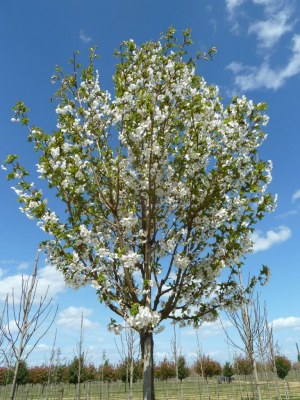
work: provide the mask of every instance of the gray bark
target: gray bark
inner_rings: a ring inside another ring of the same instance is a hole
[[[154,387],[154,380],[153,357],[153,332],[147,332],[145,333],[141,333],[141,349],[143,361],[143,400],[155,400]]]

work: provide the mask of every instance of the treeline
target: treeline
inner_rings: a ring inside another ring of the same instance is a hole
[[[110,382],[120,380],[124,381],[129,380],[129,364],[125,361],[115,365],[112,364],[107,360],[97,368],[93,363],[86,363],[76,357],[69,363],[50,367],[46,365],[35,366],[29,367],[25,361],[21,361],[19,367],[17,377],[17,382],[19,385],[28,383],[35,384],[54,384],[65,383],[76,384],[79,382],[93,381],[100,380],[106,382]],[[0,385],[11,384],[13,380],[14,368],[0,367]],[[141,362],[136,361],[132,364],[134,365],[133,374],[133,381],[136,381],[142,378],[142,366]]]
[[[116,381],[129,382],[132,373],[132,382],[142,379],[142,361],[133,361],[131,372],[130,369],[131,363],[129,359],[114,365],[106,359],[98,368],[92,363],[87,363],[76,356],[70,363],[53,366],[44,365],[29,367],[25,361],[21,361],[18,372],[17,381],[19,385],[31,383],[32,384],[55,384],[64,383],[77,384],[78,382],[95,381],[111,382]],[[233,364],[226,362],[223,366],[217,361],[208,356],[204,356],[198,359],[189,367],[184,356],[179,356],[177,362],[170,361],[166,358],[162,361],[155,365],[155,376],[157,380],[166,381],[175,377],[181,381],[193,374],[198,374],[207,380],[209,378],[218,377],[219,383],[226,382],[230,383],[234,375],[245,376],[252,374],[252,366],[251,361],[246,358],[240,357],[236,358]],[[275,365],[258,365],[258,369],[262,372],[267,369],[269,371],[276,372],[279,378],[284,379],[292,367],[292,363],[284,356],[276,356],[275,361]],[[0,367],[0,386],[11,384],[13,380],[14,370],[13,368]],[[293,368],[299,368],[299,363],[295,363]]]

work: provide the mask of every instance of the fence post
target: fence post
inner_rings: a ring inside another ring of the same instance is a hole
[[[63,386],[59,389],[60,395],[60,399],[58,400],[63,400],[64,391],[64,387]]]
[[[91,384],[91,381],[88,381],[87,384],[87,400],[90,400]]]
[[[108,389],[110,389],[108,380],[107,383],[107,400],[109,400],[110,396],[110,390]]]

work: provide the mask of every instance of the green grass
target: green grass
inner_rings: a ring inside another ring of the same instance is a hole
[[[255,390],[252,382],[243,378],[237,379],[231,383],[226,383],[218,384],[216,379],[210,379],[207,383],[204,379],[194,376],[187,379],[180,384],[173,380],[166,382],[155,381],[156,400],[248,400],[255,399]],[[17,400],[76,400],[76,385],[63,384],[50,387],[39,385],[27,385],[18,387]],[[120,382],[109,383],[93,382],[81,384],[81,400],[124,400],[129,399],[129,394],[125,392],[125,385]],[[300,400],[300,382],[299,377],[295,373],[290,376],[287,384],[281,380],[277,380],[278,390],[276,390],[276,381],[273,375],[268,377],[269,382],[266,381],[266,377],[261,377],[260,389],[265,400],[278,399],[277,393],[279,392],[283,400],[286,400],[286,389],[288,392],[290,400]],[[133,388],[133,400],[142,400],[142,382],[136,382]],[[9,387],[0,387],[0,400],[9,400]]]

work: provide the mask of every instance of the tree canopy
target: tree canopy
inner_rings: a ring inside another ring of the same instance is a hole
[[[229,105],[223,106],[216,86],[209,85],[196,73],[197,59],[206,55],[189,58],[187,48],[192,43],[189,29],[184,32],[181,42],[175,37],[175,29],[171,28],[157,41],[150,41],[139,46],[132,40],[124,41],[116,53],[119,61],[114,76],[115,92],[111,94],[100,86],[99,74],[95,66],[96,50],[91,48],[89,65],[82,69],[74,55],[72,73],[66,73],[58,66],[52,80],[60,85],[55,95],[56,102],[57,125],[51,134],[30,124],[27,107],[21,102],[16,103],[14,119],[29,127],[28,139],[39,154],[38,173],[64,204],[65,212],[56,211],[42,191],[32,183],[16,155],[8,156],[2,168],[11,167],[8,178],[16,180],[15,190],[23,212],[30,218],[36,219],[38,226],[52,237],[44,245],[50,262],[63,272],[66,281],[75,287],[91,284],[95,287],[100,300],[139,332],[151,331],[163,320],[170,318],[187,324],[215,318],[219,307],[230,307],[240,299],[235,277],[242,263],[243,256],[252,249],[251,235],[255,223],[274,207],[274,200],[266,190],[271,178],[271,163],[259,159],[258,149],[266,137],[262,129],[267,122],[264,103],[255,104],[244,97],[235,97]]]

